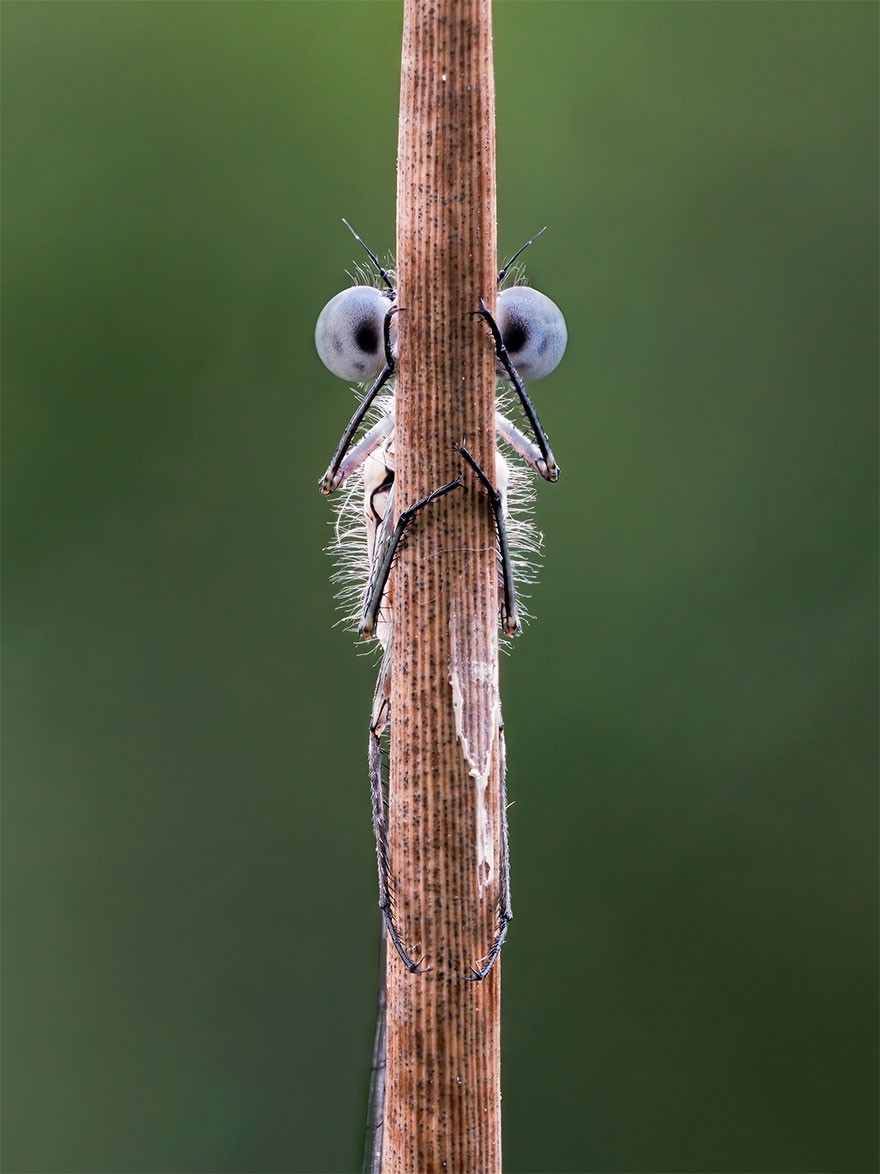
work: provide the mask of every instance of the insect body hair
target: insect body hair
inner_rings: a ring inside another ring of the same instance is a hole
[[[499,440],[498,447],[508,464],[507,511],[506,521],[520,620],[525,624],[534,618],[528,607],[531,596],[529,590],[537,581],[541,567],[544,538],[534,519],[536,494],[535,475],[516,453],[504,442]],[[496,402],[499,410],[506,415],[511,411],[514,398],[505,384],[499,384]]]
[[[334,499],[336,509],[332,539],[327,548],[336,565],[331,579],[337,589],[335,596],[342,614],[339,625],[357,633],[361,621],[365,597],[371,573],[364,508],[364,464],[353,471]],[[532,617],[524,603],[529,597],[527,589],[535,582],[539,571],[543,537],[533,521],[535,494],[534,475],[512,450],[502,443],[501,448],[508,462],[507,509],[506,520],[521,619],[527,620]],[[364,424],[365,432],[393,409],[393,394],[378,399],[367,414]],[[506,410],[505,395],[499,395],[499,408]]]
[[[357,466],[332,500],[335,508],[335,516],[331,523],[333,536],[326,549],[335,562],[331,581],[336,588],[334,597],[342,614],[338,625],[357,633],[362,618],[364,603],[371,572],[365,514],[365,462]],[[363,431],[368,431],[393,409],[394,378],[388,384],[391,394],[379,397],[370,408],[364,420]],[[357,392],[363,397],[367,389],[367,385],[362,385]]]

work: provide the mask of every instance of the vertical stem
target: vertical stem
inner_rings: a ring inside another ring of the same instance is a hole
[[[490,0],[405,0],[398,165],[397,225],[399,356],[396,394],[395,489],[397,511],[463,472],[464,487],[442,498],[418,514],[395,568],[390,770],[390,836],[399,928],[429,972],[413,976],[389,950],[387,1063],[383,1171],[500,1172],[500,965],[482,983],[463,981],[471,963],[487,952],[494,933],[500,862],[497,657],[498,587],[496,541],[489,503],[454,447],[463,440],[494,480],[495,359],[484,323],[473,315],[483,297],[494,310],[496,286],[495,123]]]

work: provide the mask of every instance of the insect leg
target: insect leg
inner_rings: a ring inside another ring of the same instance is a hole
[[[395,554],[407,528],[417,513],[423,508],[438,498],[461,485],[461,475],[455,480],[432,491],[402,512],[389,539],[379,546],[374,563],[359,631],[361,636],[368,638],[372,637],[375,631],[377,619]]]
[[[481,309],[474,314],[484,318],[491,332],[495,346],[496,358],[504,369],[521,402],[527,417],[541,455],[540,462],[535,466],[542,477],[551,482],[558,481],[560,471],[550,448],[548,439],[541,425],[534,407],[527,393],[522,381],[511,360],[498,327],[484,300],[481,298]]]
[[[422,973],[429,969],[414,961],[407,951],[396,925],[394,914],[395,901],[392,889],[382,776],[383,755],[381,739],[388,722],[390,713],[390,674],[391,650],[390,643],[384,655],[375,691],[369,731],[369,769],[371,789],[373,823],[376,842],[379,892],[379,905],[384,917],[388,936],[406,967],[412,973]]]
[[[497,924],[495,936],[488,952],[481,960],[482,966],[471,965],[472,974],[462,976],[470,981],[481,981],[487,977],[499,955],[507,934],[508,927],[513,915],[510,891],[509,845],[509,833],[507,815],[506,780],[506,762],[503,720],[499,724],[499,777],[501,846],[499,896],[497,910]]]
[[[519,429],[501,413],[496,411],[495,422],[497,435],[511,446],[516,452],[521,457],[537,471],[541,476],[545,476],[546,466],[541,455],[540,449]]]
[[[339,475],[339,469],[355,435],[376,396],[394,372],[395,362],[391,347],[390,334],[391,319],[397,311],[397,307],[391,306],[385,315],[384,326],[385,365],[352,417],[341,438],[328,468],[319,482],[319,486],[323,495],[329,495],[338,487],[342,479]]]
[[[327,492],[332,492],[343,484],[348,478],[390,435],[393,431],[395,426],[395,419],[393,410],[380,419],[338,465]]]
[[[504,513],[504,504],[502,494],[494,487],[486,473],[463,444],[458,447],[461,454],[474,471],[487,492],[493,512],[498,539],[503,593],[502,626],[506,635],[513,636],[519,634],[521,627],[518,616],[511,556]]]

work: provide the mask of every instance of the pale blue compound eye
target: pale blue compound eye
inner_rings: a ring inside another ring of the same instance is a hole
[[[497,324],[513,365],[524,382],[540,379],[554,370],[563,357],[567,342],[567,329],[562,312],[550,298],[530,286],[512,286],[499,292],[497,302]]]
[[[384,332],[385,317],[391,305],[389,298],[375,287],[358,285],[342,291],[327,303],[319,316],[315,330],[315,344],[320,359],[331,372],[340,378],[356,382],[367,382],[375,379],[385,365]]]

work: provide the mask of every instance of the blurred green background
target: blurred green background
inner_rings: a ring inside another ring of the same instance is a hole
[[[400,6],[396,3],[6,3],[2,4],[5,640],[3,1169],[11,1172],[350,1171],[359,1164],[375,988],[377,916],[365,752],[374,669],[336,622],[325,547],[331,513],[315,487],[354,401],[313,354],[313,321],[360,254],[339,221],[345,214],[377,249],[393,247]],[[496,7],[500,247],[507,255],[545,222],[551,228],[529,255],[530,278],[564,307],[571,337],[566,362],[535,396],[565,476],[537,493],[547,555],[530,627],[501,670],[509,748],[515,921],[505,953],[505,1167],[510,1171],[873,1171],[877,1168],[877,7],[872,4],[499,3]]]

